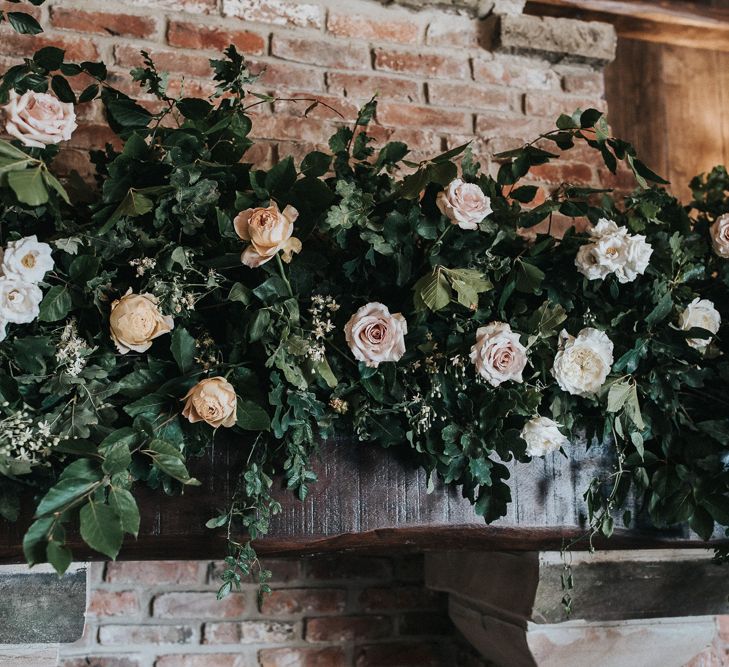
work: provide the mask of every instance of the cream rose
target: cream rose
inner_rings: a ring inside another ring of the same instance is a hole
[[[224,377],[211,377],[200,381],[184,396],[185,405],[181,414],[192,423],[203,421],[215,428],[222,427],[231,427],[235,425],[237,419],[236,415],[237,399],[234,387]]]
[[[701,299],[697,297],[691,302],[679,316],[679,327],[686,332],[692,328],[700,328],[708,331],[714,334],[718,332],[721,324],[721,317],[711,300]],[[688,338],[686,341],[688,345],[696,349],[701,353],[705,352],[710,342],[709,338]]]
[[[300,240],[292,236],[293,232],[293,224],[298,216],[298,211],[290,205],[280,211],[276,203],[272,202],[269,207],[248,209],[238,214],[234,220],[235,231],[242,240],[250,241],[250,245],[246,248],[241,257],[242,263],[251,268],[258,267],[272,259],[281,250],[284,262],[291,262],[292,254],[300,252],[302,246]]]
[[[530,456],[534,457],[546,455],[569,445],[569,441],[567,437],[562,434],[559,429],[560,425],[554,421],[548,418],[542,416],[533,418],[525,424],[520,434],[521,438],[527,443],[526,453]]]
[[[476,367],[477,372],[495,388],[507,380],[522,382],[522,374],[527,362],[527,350],[520,342],[520,335],[512,331],[509,324],[501,322],[494,322],[479,328],[476,333],[476,341],[471,349],[470,358]]]
[[[596,225],[590,230],[591,242],[580,247],[575,258],[575,267],[590,280],[604,279],[613,272],[621,283],[631,282],[644,273],[647,267],[653,251],[651,246],[646,241],[644,236],[628,234],[627,229],[619,226],[613,221],[601,218]]]
[[[710,227],[710,235],[714,251],[720,258],[729,258],[729,213],[720,215]]]
[[[479,223],[492,212],[490,200],[476,184],[464,182],[460,179],[454,179],[444,190],[438,193],[436,203],[440,211],[453,223],[464,229],[472,230],[477,229]]]
[[[33,235],[16,241],[9,241],[2,255],[2,261],[0,265],[3,275],[34,283],[40,282],[48,271],[53,270],[54,264],[51,254],[51,248],[47,243],[37,242],[37,236]]]
[[[21,141],[25,146],[42,148],[47,145],[69,140],[77,126],[73,104],[61,102],[51,94],[28,91],[19,96],[15,91],[11,90],[8,104],[3,107],[6,119],[5,126],[7,133]]]
[[[112,303],[110,317],[110,331],[112,339],[121,354],[125,354],[130,351],[143,352],[150,348],[154,338],[170,332],[174,327],[173,317],[162,315],[159,311],[156,298],[151,294],[133,294],[130,288],[125,295]]]
[[[377,367],[381,362],[398,361],[405,352],[404,336],[407,332],[407,323],[404,317],[399,313],[391,314],[386,306],[380,303],[372,302],[358,309],[345,325],[344,330],[346,340],[355,358],[370,367]]]
[[[560,348],[554,359],[552,373],[561,389],[571,394],[586,397],[591,396],[598,392],[604,383],[611,369],[613,361],[613,344],[604,332],[593,328],[583,328],[576,338],[571,336],[564,330],[560,334]]]
[[[0,321],[19,324],[29,323],[36,319],[39,313],[39,308],[43,295],[39,287],[32,283],[24,281],[14,277],[2,276],[0,280]]]

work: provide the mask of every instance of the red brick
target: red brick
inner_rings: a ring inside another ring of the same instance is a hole
[[[329,92],[363,100],[377,94],[379,99],[394,99],[404,101],[420,101],[422,97],[422,84],[409,79],[384,76],[331,72],[326,75]]]
[[[334,120],[352,124],[356,120],[359,106],[349,100],[331,96],[306,94],[306,92],[292,92],[289,99],[274,102],[274,114],[282,113],[293,116],[312,118]],[[315,101],[321,102],[317,106],[306,112]],[[301,101],[293,101],[297,99]]]
[[[264,566],[272,572],[272,582],[279,583],[288,582],[300,578],[301,574],[301,563],[299,559],[291,558],[281,558],[279,559],[266,557]],[[220,578],[226,566],[224,562],[220,561],[209,563],[207,570],[207,582],[216,586],[220,586]],[[254,155],[252,151],[253,147],[245,154],[244,161],[256,163],[262,159],[270,157],[270,151],[264,151],[259,155]]]
[[[206,49],[222,51],[231,44],[244,53],[259,54],[264,53],[266,42],[265,38],[258,34],[245,30],[228,30],[214,26],[201,25],[197,23],[173,20],[169,24],[167,31],[168,45],[192,49]]]
[[[389,643],[387,644],[376,644],[359,647],[355,653],[355,667],[441,667],[444,663],[437,646],[432,644],[416,643]]]
[[[93,41],[88,38],[55,35],[51,37],[47,34],[33,35],[19,35],[6,26],[0,30],[0,54],[10,55],[14,57],[22,57],[31,56],[38,50],[47,46],[53,46],[65,50],[65,60],[75,62],[88,60],[94,61],[99,59],[99,51]]]
[[[278,589],[264,596],[261,602],[260,609],[261,613],[268,615],[290,615],[304,613],[334,613],[343,611],[346,604],[346,591],[338,589],[310,588],[312,589]]]
[[[224,16],[234,16],[242,18],[247,21],[280,25],[288,25],[307,28],[320,28],[323,23],[323,9],[318,5],[301,2],[290,2],[286,0],[223,0],[222,7]]]
[[[2,1],[0,4],[0,11],[9,12],[20,12],[32,15],[32,16],[38,20],[41,16],[41,8],[26,3],[20,4],[16,2]]]
[[[125,0],[125,4],[132,6],[145,7],[151,7],[156,10],[170,10],[178,12],[182,12],[200,14],[206,14],[213,13],[217,11],[218,0]]]
[[[427,26],[426,41],[427,45],[451,48],[474,48],[479,47],[481,23],[472,19],[451,17],[439,16],[437,21]]]
[[[368,66],[370,59],[370,54],[368,46],[344,42],[336,44],[328,42],[306,38],[289,37],[275,34],[272,39],[271,50],[272,55],[287,60],[327,67],[341,69],[353,69],[358,70]]]
[[[194,619],[205,618],[231,618],[240,617],[246,610],[246,597],[244,593],[234,593],[221,600],[217,600],[215,593],[197,592],[174,592],[161,594],[154,598],[152,608],[153,616],[159,618],[190,618]]]
[[[320,649],[306,648],[290,648],[266,649],[259,651],[258,657],[260,667],[342,667],[346,664],[344,652],[338,646]]]
[[[421,31],[420,26],[411,18],[407,20],[379,20],[371,16],[358,15],[349,13],[342,13],[330,12],[327,21],[327,30],[332,34],[339,37],[409,44],[413,44],[417,42]]]
[[[390,102],[378,104],[376,115],[378,121],[384,125],[414,127],[425,127],[436,128],[442,131],[454,130],[464,132],[470,132],[472,124],[471,114],[463,111],[436,109],[429,107]]]
[[[94,33],[115,36],[124,36],[140,38],[147,38],[153,35],[158,27],[156,21],[150,17],[120,13],[94,12],[73,8],[51,7],[51,21],[54,27],[88,33]]]
[[[272,145],[262,141],[258,141],[246,151],[243,157],[244,162],[252,164],[257,168],[262,169],[267,169],[271,167],[273,163],[273,156]],[[273,570],[273,576],[272,581],[276,582],[281,581],[288,581],[286,573]]]
[[[114,616],[135,614],[140,611],[140,606],[138,596],[135,591],[114,591],[96,590],[92,592],[87,608],[87,613],[92,615],[103,616]]]
[[[249,66],[252,73],[261,75],[258,81],[258,85],[270,86],[278,88],[284,88],[314,91],[324,91],[324,74],[323,70],[310,67],[298,67],[291,63],[254,62],[249,62]]]
[[[553,70],[545,67],[541,67],[532,60],[521,62],[513,57],[494,59],[474,59],[473,64],[474,80],[481,83],[499,85],[528,90],[544,90],[553,89],[558,90],[560,86],[560,76]]]
[[[529,177],[555,184],[565,183],[582,185],[594,182],[594,172],[590,165],[579,163],[563,163],[559,161],[555,161],[546,164],[535,166],[530,169]]]
[[[251,620],[240,622],[205,623],[203,644],[226,644],[281,643],[294,641],[297,637],[295,624],[288,622],[261,620]]]
[[[605,101],[601,99],[585,97],[572,97],[565,95],[527,92],[525,96],[525,111],[527,115],[536,116],[545,116],[556,119],[557,116],[562,113],[572,114],[578,108],[584,109],[591,108],[595,108],[600,109],[605,106]]]
[[[562,84],[565,91],[572,94],[585,95],[601,95],[604,91],[605,84],[603,72],[585,68],[562,72]]]
[[[129,656],[123,657],[118,657],[98,655],[87,655],[89,656],[77,657],[61,658],[58,663],[58,667],[138,667],[142,664],[138,658]]]
[[[481,88],[471,83],[428,82],[427,87],[429,103],[438,105],[456,107],[467,107],[479,109],[492,109],[502,111],[515,110],[519,104],[519,96],[512,91],[494,87],[488,88]]]
[[[553,124],[542,118],[537,119],[524,116],[511,116],[490,113],[492,114],[479,114],[476,119],[476,134],[485,137],[501,136],[520,138],[523,141],[528,141],[553,128]]]
[[[403,609],[427,609],[437,607],[440,598],[438,594],[422,586],[409,586],[377,587],[369,588],[363,591],[359,598],[360,604],[364,610],[371,611]]]
[[[104,625],[99,628],[99,643],[103,645],[155,644],[189,644],[195,642],[195,631],[191,626],[175,625]]]
[[[398,633],[401,635],[415,635],[431,637],[437,635],[444,635],[451,634],[454,629],[452,622],[446,613],[421,612],[417,611],[404,614],[398,619]]]
[[[431,78],[464,79],[470,78],[470,67],[467,57],[423,53],[418,51],[402,51],[377,48],[374,52],[374,63],[375,69],[394,72],[409,73]]]
[[[392,578],[392,564],[390,560],[383,558],[334,555],[336,556],[316,556],[307,560],[307,574],[309,578],[322,580],[351,579],[371,579],[384,580]]]
[[[160,70],[181,73],[189,76],[205,78],[210,77],[212,72],[208,56],[184,54],[178,51],[157,49],[147,49],[150,56]],[[117,45],[114,50],[115,61],[119,66],[131,68],[142,65],[142,58],[139,47],[126,45]]]
[[[69,175],[75,171],[87,182],[91,182],[95,173],[95,169],[90,160],[88,150],[79,150],[64,147],[59,154],[53,161],[53,171],[56,175],[65,176]]]
[[[72,140],[75,147],[98,149],[103,148],[108,143],[114,145],[117,149],[121,149],[122,143],[120,139],[107,125],[89,124],[84,123],[79,125],[79,127],[74,131]]]
[[[372,616],[344,616],[312,618],[306,620],[305,633],[305,640],[312,642],[340,642],[379,639],[392,635],[392,620],[388,616]]]
[[[201,654],[165,655],[158,658],[154,663],[154,667],[252,667],[248,657],[243,655],[232,653],[218,653],[212,654]]]
[[[327,122],[312,118],[303,124],[300,118],[278,115],[256,117],[253,122],[252,136],[261,139],[286,140],[313,143],[324,143],[335,130],[335,126]]]

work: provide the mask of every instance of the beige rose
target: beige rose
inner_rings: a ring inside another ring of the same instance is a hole
[[[485,326],[479,328],[476,333],[476,341],[471,349],[470,358],[480,375],[495,387],[508,380],[523,382],[522,374],[527,362],[527,350],[520,342],[520,335],[512,331],[509,324],[501,322],[493,322]]]
[[[73,104],[61,102],[51,94],[28,91],[20,96],[12,89],[8,103],[4,108],[6,119],[5,128],[8,134],[20,140],[25,146],[42,148],[47,145],[69,140],[77,125]]]
[[[725,259],[729,258],[729,213],[718,217],[710,228],[710,234],[713,248],[715,253],[720,257]]]
[[[446,188],[437,195],[436,203],[440,211],[455,224],[464,229],[474,230],[478,228],[478,223],[482,222],[485,217],[492,213],[490,199],[486,196],[478,185],[464,182],[460,179],[454,179]]]
[[[183,400],[186,401],[182,413],[191,423],[203,421],[215,428],[222,427],[233,427],[236,423],[236,415],[237,399],[234,387],[224,377],[212,377],[202,380],[192,387]]]
[[[300,252],[302,246],[300,240],[292,236],[293,232],[293,224],[298,216],[298,211],[290,205],[286,206],[284,210],[280,211],[276,203],[272,202],[270,206],[266,208],[261,207],[246,210],[238,214],[234,220],[234,228],[239,237],[251,243],[242,254],[241,259],[242,263],[251,268],[258,267],[272,259],[280,251],[284,252],[282,257],[285,262],[291,262],[292,254]]]
[[[125,295],[112,303],[110,317],[110,328],[111,336],[117,348],[122,355],[130,351],[143,352],[151,347],[153,339],[169,332],[174,328],[174,322],[172,316],[165,316],[160,313],[157,304],[157,299],[151,294],[133,294],[130,288]]]
[[[404,336],[407,332],[407,323],[404,317],[399,313],[391,314],[386,306],[380,303],[372,302],[362,307],[349,319],[344,328],[346,340],[355,358],[370,367],[378,367],[380,363],[399,360],[405,352]]]

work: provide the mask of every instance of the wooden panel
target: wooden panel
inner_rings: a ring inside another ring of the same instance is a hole
[[[584,443],[576,444],[568,459],[556,454],[528,465],[511,463],[513,499],[507,517],[487,527],[455,489],[439,486],[427,495],[425,474],[410,462],[405,451],[383,451],[377,447],[341,439],[323,447],[321,462],[317,465],[320,481],[312,487],[310,498],[302,504],[278,484],[277,495],[283,505],[283,512],[274,519],[271,534],[258,542],[260,553],[286,554],[358,549],[372,552],[444,548],[532,550],[561,548],[564,539],[570,539],[583,532],[584,510],[582,495],[595,471],[610,466],[609,454],[593,446],[587,454]],[[183,496],[171,497],[140,487],[136,492],[143,513],[139,539],[128,539],[120,557],[130,559],[179,558],[215,558],[225,554],[225,531],[208,531],[203,524],[228,502],[245,448],[217,445],[190,467],[203,484],[186,490]],[[613,548],[625,547],[696,546],[696,540],[683,530],[658,531],[642,526],[637,530],[621,531],[604,545]],[[0,561],[21,561],[21,531],[30,519],[27,515],[19,524],[0,524]],[[77,558],[95,557],[73,537]]]

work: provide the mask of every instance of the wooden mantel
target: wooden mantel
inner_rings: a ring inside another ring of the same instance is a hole
[[[595,471],[610,468],[609,453],[577,444],[569,459],[557,454],[528,464],[511,464],[513,501],[508,516],[488,527],[456,490],[438,487],[428,495],[425,474],[406,460],[407,451],[388,450],[343,439],[323,446],[321,460],[317,467],[320,480],[312,486],[309,499],[303,504],[282,487],[276,492],[284,511],[274,519],[271,533],[256,544],[260,554],[299,554],[341,550],[378,552],[462,549],[532,551],[561,549],[563,541],[584,533],[584,503],[581,497]],[[172,497],[140,487],[136,492],[143,512],[139,539],[127,539],[120,555],[124,559],[207,559],[225,556],[226,543],[225,530],[206,530],[204,523],[226,506],[235,485],[236,476],[245,448],[216,446],[190,467],[203,485],[189,488],[183,496]],[[599,546],[610,548],[702,547],[704,543],[684,529],[660,531],[646,527],[617,531],[610,541],[598,541]],[[31,518],[27,516],[17,524],[0,523],[0,562],[22,561],[22,533]],[[74,540],[74,558],[99,558]],[[587,548],[584,541],[575,548]]]
[[[677,0],[528,0],[525,11],[530,14],[612,23],[620,37],[631,39],[720,51],[729,52],[729,7],[724,0],[703,0],[696,2]]]

